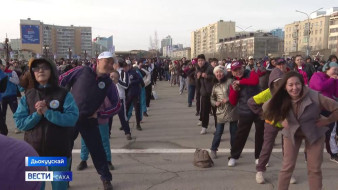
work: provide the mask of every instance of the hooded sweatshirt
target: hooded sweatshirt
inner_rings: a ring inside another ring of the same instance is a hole
[[[54,64],[45,59],[35,59],[31,65],[30,70],[34,83],[34,88],[27,91],[26,95],[21,98],[20,103],[16,112],[13,117],[19,129],[25,131],[24,140],[32,146],[37,151],[40,156],[61,156],[70,157],[72,148],[72,136],[73,128],[77,121],[79,115],[79,111],[71,94],[65,89],[58,86],[58,78],[56,68]],[[50,66],[50,76],[47,85],[42,85],[38,83],[32,70],[33,67],[40,63],[44,63]],[[35,107],[36,102],[46,100],[47,110],[43,115],[39,115]]]

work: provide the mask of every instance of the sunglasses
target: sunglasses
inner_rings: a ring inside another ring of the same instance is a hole
[[[47,65],[42,65],[34,67],[32,69],[33,72],[39,72],[41,69],[43,71],[50,70],[50,67]]]

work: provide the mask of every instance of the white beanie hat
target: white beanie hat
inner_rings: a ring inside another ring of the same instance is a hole
[[[216,66],[213,70],[214,75],[216,72],[216,71],[220,70],[224,72],[224,76],[227,72],[224,66],[220,65]]]

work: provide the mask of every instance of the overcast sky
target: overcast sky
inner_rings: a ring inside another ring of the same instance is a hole
[[[285,24],[300,20],[304,20],[306,16],[302,14],[295,12],[296,9],[309,13],[320,8],[328,9],[332,7],[338,7],[338,0],[240,0],[234,0],[232,1],[222,0],[113,0],[1,0],[0,35],[0,41],[4,41],[6,33],[10,39],[16,38],[20,38],[20,28],[19,30],[20,19],[26,19],[39,20],[47,24],[83,26],[92,26],[92,37],[100,36],[105,37],[112,35],[114,36],[114,43],[117,51],[136,49],[148,49],[150,45],[149,38],[154,36],[154,32],[157,31],[160,45],[160,40],[168,35],[172,36],[174,44],[181,43],[186,47],[190,46],[190,36],[192,31],[212,23],[214,23],[221,19],[225,21],[235,21],[236,25],[244,29],[251,26],[248,30],[264,30],[268,31],[275,28],[283,28]]]

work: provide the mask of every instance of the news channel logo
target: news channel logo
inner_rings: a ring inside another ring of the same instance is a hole
[[[25,181],[72,181],[72,172],[68,171],[26,171],[25,174]]]
[[[68,171],[26,171],[25,174],[25,181],[72,181],[72,172]],[[41,166],[46,167],[50,166],[59,167],[67,167],[67,158],[65,157],[25,157],[25,166],[30,167],[34,167]]]

